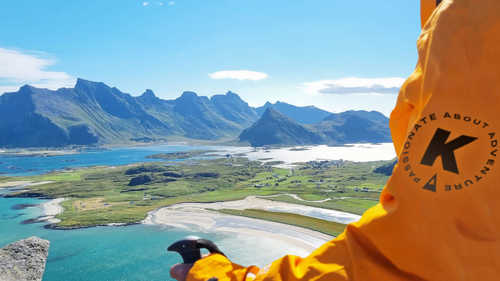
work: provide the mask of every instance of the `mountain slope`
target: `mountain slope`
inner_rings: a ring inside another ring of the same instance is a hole
[[[201,96],[203,97],[198,96],[193,92],[184,92],[180,97],[173,101],[173,106],[172,110],[175,115],[177,123],[182,129],[186,137],[201,139],[214,139],[218,137],[230,135],[236,135],[244,126],[230,120],[225,119],[216,109],[215,107],[207,97]]]
[[[245,102],[236,94],[230,91],[223,95],[215,95],[211,97],[211,101],[215,108],[225,119],[230,120],[236,123],[241,124],[246,128],[255,122],[259,117],[256,111],[252,108]]]
[[[308,129],[282,114],[272,108],[268,108],[262,115],[260,119],[249,128],[242,132],[239,137],[240,141],[249,143],[253,146],[276,145],[296,145],[319,144],[324,140],[317,134]]]
[[[0,145],[5,146],[33,147],[40,146],[56,146],[67,145],[73,143],[77,144],[82,142],[81,136],[88,143],[95,143],[95,136],[90,133],[87,127],[83,126],[77,122],[74,122],[65,129],[61,128],[56,122],[43,114],[43,111],[50,106],[51,101],[47,101],[41,109],[37,104],[48,94],[48,90],[41,90],[33,88],[29,86],[24,86],[16,93],[8,93],[0,96]],[[40,98],[36,96],[36,92],[40,94]]]
[[[390,142],[392,141],[389,127],[389,119],[379,112],[371,111],[348,111],[336,114],[332,114],[319,123],[312,125],[315,131],[321,135],[332,144],[359,143],[375,143]]]
[[[268,108],[272,108],[277,111],[294,120],[299,123],[304,124],[311,124],[319,122],[330,115],[331,113],[318,108],[314,106],[308,106],[300,107],[296,106],[286,103],[277,101],[274,105],[268,102],[261,107],[255,109],[257,113],[261,116]]]
[[[388,125],[389,119],[379,112],[356,111],[349,111],[337,114],[331,114],[321,122],[315,124],[305,125],[301,125],[270,107],[269,107],[258,121],[240,135],[240,141],[244,141],[249,142],[252,146],[275,145],[292,145],[319,144],[338,145],[350,143],[372,143],[391,142],[390,131]]]
[[[236,136],[252,122],[257,119],[255,112],[234,93],[216,98],[217,102],[213,102],[206,97],[200,97],[188,91],[176,100],[164,100],[157,98],[150,89],[137,98],[101,83],[78,79],[74,88],[63,88],[55,91],[24,86],[17,92],[3,94],[0,98],[0,147],[52,147],[70,145],[86,145],[112,143],[126,143],[138,139],[163,139],[170,136],[179,136],[202,139],[215,139],[227,136]],[[247,113],[249,119],[244,120],[247,116],[240,113]]]

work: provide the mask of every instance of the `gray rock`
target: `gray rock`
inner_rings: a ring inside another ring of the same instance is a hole
[[[31,237],[26,239],[15,242],[0,249],[0,281],[41,281],[45,270],[45,266],[48,255],[48,251],[50,242],[36,237]]]

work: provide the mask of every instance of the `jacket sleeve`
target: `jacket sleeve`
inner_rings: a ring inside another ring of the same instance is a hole
[[[272,263],[268,269],[259,271],[255,277],[257,281],[335,280],[441,280],[499,280],[500,270],[500,191],[498,184],[500,177],[497,156],[500,152],[499,142],[500,68],[500,0],[443,0],[434,12],[427,9],[438,1],[422,0],[423,17],[426,22],[417,43],[419,58],[416,69],[401,88],[396,106],[391,115],[390,124],[393,141],[399,162],[381,194],[379,204],[365,212],[360,221],[348,225],[343,234],[322,246],[306,257],[286,256]],[[250,272],[255,273],[256,269],[247,270],[216,254],[199,261],[192,267],[187,281],[200,281],[215,277],[220,280],[244,281]]]

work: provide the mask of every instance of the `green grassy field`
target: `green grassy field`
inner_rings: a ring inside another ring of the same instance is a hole
[[[65,211],[57,217],[62,220],[58,227],[82,227],[113,223],[132,223],[140,221],[145,218],[148,212],[161,207],[183,202],[210,202],[242,199],[250,195],[263,195],[296,194],[305,201],[295,199],[285,195],[281,195],[270,199],[361,214],[368,208],[376,204],[381,190],[388,177],[381,174],[373,173],[373,169],[388,162],[384,161],[362,163],[344,162],[334,165],[321,165],[302,163],[298,168],[291,170],[272,167],[257,161],[250,161],[245,158],[225,158],[205,160],[189,160],[182,162],[170,162],[146,163],[115,167],[95,167],[64,171],[29,177],[16,177],[15,180],[43,181],[53,181],[53,183],[30,187],[30,191],[9,196],[44,196],[54,198],[67,198],[63,205]],[[0,182],[10,181],[14,178],[0,178]],[[325,202],[311,202],[327,198],[333,199]]]
[[[268,198],[269,200],[273,200],[278,201],[315,207],[337,210],[360,215],[364,213],[368,209],[376,205],[379,201],[372,199],[354,198],[356,197],[350,198],[335,199],[328,201],[319,203],[315,202],[307,202],[298,200],[285,195],[281,195],[277,197]]]
[[[251,209],[243,210],[224,209],[216,211],[226,214],[241,216],[265,220],[297,226],[309,229],[333,236],[337,236],[344,231],[346,225],[334,222],[319,219],[295,214],[279,212],[273,212],[261,210]]]

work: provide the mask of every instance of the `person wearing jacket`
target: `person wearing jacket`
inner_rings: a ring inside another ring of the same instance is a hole
[[[304,258],[288,255],[274,262],[264,269],[239,265],[218,254],[208,256],[191,265],[177,265],[171,268],[171,275],[180,281],[206,281],[213,277],[220,281],[267,280],[271,281],[322,280],[354,280],[358,281],[381,280],[430,280],[443,281],[476,280],[487,281],[500,280],[500,167],[498,163],[500,123],[500,0],[421,0],[422,31],[417,43],[419,59],[415,70],[401,88],[395,108],[391,114],[390,125],[394,146],[398,156],[398,162],[380,197],[380,203],[366,211],[360,220],[347,226],[343,233]]]

